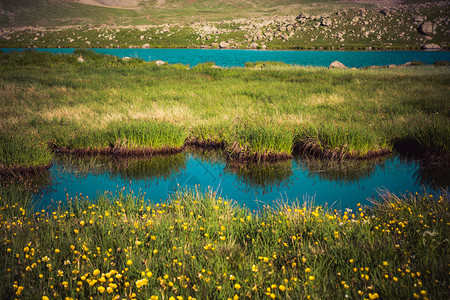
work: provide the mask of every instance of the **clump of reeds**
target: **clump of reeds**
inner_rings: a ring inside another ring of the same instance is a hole
[[[78,154],[88,154],[93,155],[97,154],[110,155],[136,155],[149,156],[157,154],[170,154],[180,152],[186,138],[186,132],[183,127],[165,122],[145,121],[131,121],[123,123],[111,123],[106,128],[98,129],[91,129],[73,125],[60,131],[55,133],[55,137],[52,141],[53,148],[60,152]]]
[[[385,142],[372,131],[360,126],[338,126],[325,123],[324,125],[312,126],[305,128],[299,128],[295,138],[295,152],[302,154],[307,154],[323,158],[336,159],[369,158],[384,155],[391,152],[391,149],[387,146]]]
[[[50,150],[45,142],[35,134],[29,132],[27,128],[18,126],[6,127],[0,126],[0,176],[13,176],[31,175],[49,167],[51,162],[52,156]]]
[[[293,133],[288,127],[272,122],[263,123],[259,121],[255,121],[241,120],[233,127],[233,134],[230,138],[232,142],[229,143],[226,149],[229,159],[237,161],[245,161],[264,162],[285,160],[291,158],[292,147],[294,138]]]
[[[224,149],[230,139],[229,137],[230,133],[230,125],[226,123],[215,123],[210,125],[199,125],[191,129],[188,137],[185,142],[185,146],[191,146],[200,148],[205,149]]]

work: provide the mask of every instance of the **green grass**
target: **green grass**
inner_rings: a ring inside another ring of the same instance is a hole
[[[397,298],[445,299],[448,295],[448,194],[443,194],[436,199],[428,195],[407,195],[399,198],[386,192],[372,208],[361,208],[357,211],[336,212],[309,204],[287,206],[281,202],[275,207],[268,207],[253,215],[232,201],[215,197],[212,193],[199,193],[195,191],[179,191],[168,203],[148,204],[138,196],[103,196],[92,202],[82,198],[71,199],[68,204],[38,211],[28,210],[26,192],[23,188],[0,189],[2,203],[0,214],[1,255],[0,294],[2,298],[40,299],[44,296],[51,298],[127,298],[146,299],[157,296],[161,299],[176,297],[203,299],[226,299],[235,297],[315,299],[351,297],[373,299]]]
[[[237,123],[233,129],[230,143],[229,151],[233,152],[234,150],[248,152],[249,154],[256,153],[262,154],[281,153],[291,154],[293,143],[293,133],[290,127],[284,126],[279,126],[281,124],[268,122],[264,123],[252,120],[241,120],[237,119],[236,122]]]
[[[0,173],[15,173],[17,168],[36,168],[50,164],[51,162],[52,155],[49,148],[46,143],[35,134],[22,127],[6,127],[0,126]]]
[[[307,145],[330,156],[364,157],[391,150],[404,141],[413,140],[422,148],[446,155],[449,149],[448,132],[448,107],[447,103],[449,72],[448,67],[422,66],[398,69],[333,70],[285,65],[277,63],[256,63],[244,68],[218,69],[207,63],[191,68],[181,65],[156,66],[154,62],[145,62],[139,59],[124,61],[116,57],[99,55],[83,49],[71,55],[55,55],[35,52],[0,54],[0,111],[4,129],[16,132],[17,138],[31,131],[37,139],[41,143],[72,149],[85,148],[97,149],[114,146],[118,148],[137,149],[148,147],[158,149],[166,147],[178,148],[191,141],[198,141],[202,144],[220,144],[231,153],[290,155],[297,147]],[[29,143],[24,152],[32,151],[34,143]],[[76,61],[81,56],[86,62]]]

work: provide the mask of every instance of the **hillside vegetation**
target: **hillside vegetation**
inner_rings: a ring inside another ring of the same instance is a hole
[[[125,48],[134,47],[154,48],[158,47],[207,48],[331,49],[394,49],[447,48],[449,38],[450,10],[448,1],[433,1],[419,4],[414,1],[407,1],[402,4],[397,1],[360,1],[354,2],[328,1],[292,1],[288,0],[268,1],[135,1],[53,1],[43,0],[18,2],[6,0],[0,0],[0,47],[118,47]]]

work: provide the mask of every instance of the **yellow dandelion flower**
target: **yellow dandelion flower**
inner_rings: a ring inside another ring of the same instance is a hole
[[[280,285],[279,287],[280,291],[285,291],[286,289],[287,288],[283,285]]]
[[[234,286],[234,288],[239,290],[241,287],[240,285],[236,283]]]
[[[133,261],[131,260],[127,260],[126,264],[128,265],[132,265]]]
[[[313,276],[309,276],[309,280],[311,281],[314,281],[315,279],[315,277]]]
[[[99,292],[102,293],[106,290],[105,289],[103,286],[99,286],[98,289]]]

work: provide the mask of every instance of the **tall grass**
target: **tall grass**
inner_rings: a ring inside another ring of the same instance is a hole
[[[61,206],[53,210],[30,211],[19,196],[1,194],[4,205],[0,208],[1,223],[0,236],[3,242],[0,248],[0,296],[5,299],[20,297],[24,299],[59,298],[151,298],[168,299],[172,297],[203,299],[226,299],[235,297],[315,299],[332,298],[402,299],[415,298],[448,299],[448,268],[447,264],[448,240],[448,194],[443,194],[436,199],[428,195],[409,195],[399,198],[386,192],[372,209],[361,208],[357,211],[336,212],[306,204],[287,206],[280,201],[277,207],[267,207],[256,215],[228,200],[217,197],[212,192],[202,193],[193,190],[177,192],[169,202],[151,205],[139,197],[118,195],[101,197],[92,202],[82,199],[74,199],[66,206]]]
[[[114,122],[109,124],[104,128],[86,128],[72,124],[57,130],[61,130],[53,133],[54,137],[53,144],[57,147],[72,149],[82,149],[91,148],[100,149],[112,147],[129,150],[137,150],[148,147],[155,149],[160,149],[166,147],[178,148],[182,147],[187,136],[187,132],[180,126],[164,122],[146,121],[136,121],[120,123]]]
[[[370,156],[371,152],[375,155],[380,151],[388,152],[388,142],[381,137],[377,136],[375,132],[357,124],[339,126],[326,123],[315,126],[304,129],[297,129],[297,133],[295,139],[296,146],[304,149],[308,152],[331,158],[354,158]]]
[[[291,154],[294,136],[289,127],[270,122],[264,123],[260,121],[249,121],[245,119],[241,121],[238,121],[234,128],[234,133],[231,140],[235,143],[234,147],[230,147],[230,151],[242,151],[250,154],[257,153],[263,154],[278,153]]]
[[[315,153],[332,157],[362,158],[393,151],[400,140],[412,139],[434,152],[449,153],[447,107],[449,68],[426,66],[399,69],[349,70],[330,71],[324,68],[306,68],[275,63],[264,63],[264,69],[244,68],[217,69],[206,63],[190,69],[186,66],[174,65],[156,66],[154,62],[137,61],[133,62],[80,50],[72,55],[51,55],[43,53],[0,53],[0,113],[8,130],[18,123],[32,125],[45,142],[54,141],[56,145],[68,148],[103,148],[117,145],[129,148],[150,147],[181,147],[185,141],[228,148],[229,152],[262,156],[283,153],[286,157],[299,148],[313,149]],[[82,63],[77,61],[80,55],[86,60]]]
[[[14,169],[23,167],[24,168],[33,168],[50,164],[52,156],[50,150],[45,142],[35,134],[30,133],[24,126],[17,126],[6,128],[2,126],[0,129],[0,173],[9,171],[14,172]]]

